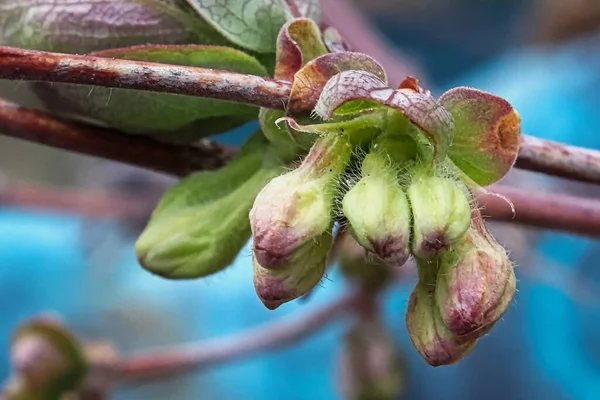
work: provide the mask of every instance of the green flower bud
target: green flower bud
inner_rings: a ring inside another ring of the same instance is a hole
[[[414,346],[427,363],[433,366],[450,365],[462,360],[476,345],[477,339],[462,338],[450,331],[444,323],[434,298],[435,280],[419,281],[410,297],[406,317],[407,330]]]
[[[48,318],[38,318],[25,324],[17,331],[12,344],[11,355],[11,361],[17,377],[15,387],[21,388],[14,393],[31,394],[33,398],[56,398],[65,392],[73,390],[81,383],[87,372],[87,363],[83,351],[78,342],[69,332],[56,321]],[[40,397],[35,394],[45,395]]]
[[[333,246],[329,255],[330,259],[330,263],[337,261],[341,271],[346,277],[353,281],[360,283],[360,285],[368,290],[377,291],[386,286],[392,280],[394,273],[393,268],[388,264],[384,262],[376,256],[367,252],[348,231],[342,230],[336,235]]]
[[[353,326],[345,337],[339,366],[340,370],[340,380],[341,388],[345,398],[349,400],[388,400],[398,399],[403,393],[405,389],[405,364],[401,353],[389,335],[382,321],[378,318],[367,319],[361,319]]]
[[[463,336],[469,335],[478,337],[488,332],[510,306],[516,290],[516,279],[512,265],[506,252],[487,231],[479,215],[480,224],[479,228],[474,227],[469,230],[463,241],[452,250],[442,256],[436,287],[436,299],[443,321],[453,333]]]
[[[371,153],[366,156],[362,166],[362,177],[356,185],[346,193],[342,201],[342,208],[356,239],[363,247],[372,252],[384,261],[392,265],[401,266],[406,262],[409,256],[410,226],[410,206],[405,193],[398,182],[396,174],[385,155],[378,153]]]
[[[408,196],[411,205],[413,217],[413,229],[412,252],[416,257],[426,260],[430,260],[454,244],[462,238],[469,227],[471,218],[471,211],[469,200],[464,192],[452,179],[416,173],[408,189]]]
[[[332,234],[328,231],[306,243],[287,257],[288,262],[276,269],[264,268],[255,252],[253,253],[254,275],[254,284],[257,295],[268,309],[273,310],[285,303],[305,295],[319,283],[325,273],[327,262],[327,256],[332,243]]]
[[[329,134],[317,140],[300,166],[294,170],[271,180],[257,196],[250,214],[250,218],[254,243],[254,256],[262,268],[279,268],[289,264],[291,255],[302,246],[323,234],[332,225],[333,203],[337,187],[337,181],[349,161],[352,149],[345,136],[334,134]]]

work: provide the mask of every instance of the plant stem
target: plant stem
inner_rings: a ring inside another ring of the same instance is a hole
[[[0,133],[12,137],[88,155],[100,157],[162,172],[181,176],[197,170],[218,168],[226,164],[235,153],[235,149],[205,141],[199,146],[178,146],[161,143],[146,137],[123,134],[117,131],[93,127],[59,120],[45,113],[25,108],[4,100],[0,99]]]
[[[514,205],[514,213],[507,201],[497,196],[491,195],[479,196],[478,201],[483,208],[484,215],[490,216],[496,220],[549,229],[596,237],[600,237],[600,201],[591,199],[552,193],[543,193],[501,185],[494,185],[490,187],[491,192],[508,198]]]
[[[522,139],[521,150],[515,166],[519,168],[538,172],[546,174],[590,183],[600,183],[600,151],[565,145],[557,142],[545,140],[530,136],[523,135]]]
[[[283,110],[287,104],[290,87],[289,83],[255,76],[217,70],[134,61],[70,55],[0,47],[0,78],[75,83],[181,94],[227,100],[253,104],[258,106]],[[579,147],[571,146],[523,135],[521,150],[516,167],[580,181],[600,184],[600,152]],[[76,149],[60,146],[61,139],[52,139],[47,135],[26,135],[22,130],[20,135],[12,132],[12,135],[49,145],[79,151]],[[5,115],[0,121],[0,127],[7,123]],[[83,153],[92,154],[94,150],[89,148]],[[135,151],[130,148],[121,148],[122,151]],[[10,126],[5,134],[11,134]],[[121,138],[121,143],[129,140]],[[119,155],[123,160],[127,155]]]
[[[5,47],[0,47],[0,78],[12,80],[27,80],[82,84],[180,94],[226,100],[270,108],[282,109],[286,104],[290,89],[289,84],[257,76],[211,69],[116,59],[45,52]]]
[[[353,311],[360,302],[365,294],[361,291],[354,291],[306,315],[300,317],[296,315],[254,328],[248,331],[226,337],[222,337],[162,349],[150,350],[141,354],[127,356],[120,360],[115,367],[115,379],[122,381],[154,379],[164,379],[180,373],[215,365],[285,347],[307,338],[310,334],[321,329]]]

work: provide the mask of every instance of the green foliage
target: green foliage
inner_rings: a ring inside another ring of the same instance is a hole
[[[147,134],[171,141],[192,141],[230,129],[257,118],[258,109],[248,105],[204,98],[124,89],[118,89],[69,84],[39,84],[39,90],[49,107],[57,111],[84,116],[99,123],[134,134]],[[238,50],[223,47],[207,46],[142,46],[133,48],[101,51],[93,54],[105,57],[203,67],[265,76],[266,71],[256,59]]]

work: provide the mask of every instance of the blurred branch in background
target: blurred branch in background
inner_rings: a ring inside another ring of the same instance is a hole
[[[486,216],[490,217],[493,221],[515,223],[515,224],[562,231],[595,237],[600,237],[600,201],[586,198],[550,193],[541,193],[503,185],[492,185],[490,194],[479,194],[478,201]],[[57,189],[13,183],[6,183],[0,190],[0,204],[9,204],[15,207],[28,207],[67,212],[76,212],[93,218],[117,218],[134,217],[148,212],[148,207],[142,207],[148,200],[151,207],[156,199],[152,196],[149,201],[145,195],[129,196],[96,191],[84,191]]]

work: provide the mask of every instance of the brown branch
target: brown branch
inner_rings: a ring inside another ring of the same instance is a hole
[[[8,136],[75,152],[122,162],[157,171],[182,176],[196,170],[209,169],[214,169],[226,164],[236,151],[225,146],[217,145],[207,141],[203,144],[196,147],[168,145],[140,136],[127,135],[117,131],[92,127],[84,125],[61,121],[45,113],[25,108],[4,100],[0,99],[0,133]]]
[[[518,160],[515,167],[519,168],[539,172],[550,175],[591,183],[600,183],[600,152],[594,150],[571,146],[530,136],[524,135]]]
[[[359,305],[366,294],[360,291],[356,291],[346,295],[322,308],[300,317],[295,315],[282,320],[260,326],[244,332],[227,337],[223,337],[185,344],[163,349],[151,350],[143,354],[127,356],[118,362],[114,369],[115,379],[122,381],[168,378],[173,375],[192,370],[210,367],[226,362],[278,349],[307,338],[311,334],[336,321],[341,317],[352,311]]]
[[[478,202],[484,209],[484,214],[496,220],[510,222],[542,228],[568,232],[596,237],[600,237],[600,201],[592,199],[549,193],[541,193],[530,190],[526,190],[500,185],[494,185],[490,188],[492,194],[479,196]],[[514,204],[514,212],[506,200],[493,195],[494,193],[504,196]]]
[[[255,76],[208,69],[91,57],[60,54],[0,47],[0,78],[66,82],[182,94],[243,102],[276,109],[283,109],[287,103],[290,84]],[[600,183],[600,152],[548,141],[524,135],[520,154],[516,167],[586,182]],[[162,148],[163,157],[159,157],[156,166],[152,161],[155,157],[140,157],[140,152],[133,151],[134,138],[113,138],[120,148],[115,151],[106,140],[98,140],[102,146],[97,150],[89,147],[89,137],[75,145],[69,145],[67,137],[52,137],[62,130],[54,128],[54,133],[44,132],[44,126],[36,126],[38,135],[26,134],[24,116],[29,112],[22,109],[23,116],[13,114],[12,118],[21,119],[19,133],[9,127],[7,134],[49,145],[126,162],[168,172],[170,162],[181,163],[181,157],[172,158],[164,154],[166,147]],[[0,116],[0,128],[7,124],[7,116]],[[3,109],[16,108],[4,102]],[[218,147],[212,147],[213,151],[218,151]],[[191,164],[189,170],[197,168]],[[188,151],[180,148],[180,152]]]
[[[106,58],[45,52],[5,47],[0,47],[0,78],[12,80],[25,80],[83,84],[180,94],[240,102],[269,108],[282,109],[286,103],[290,89],[289,84],[262,77],[212,69]]]

